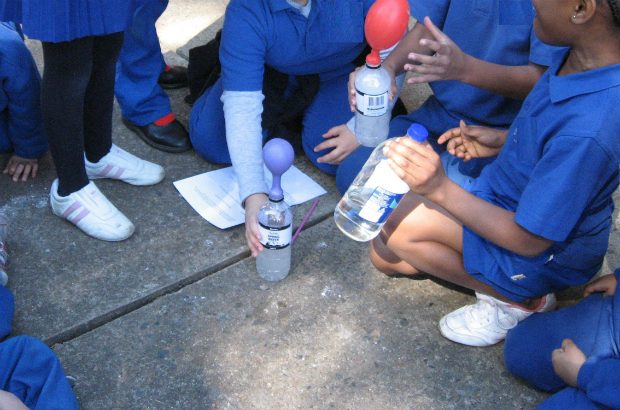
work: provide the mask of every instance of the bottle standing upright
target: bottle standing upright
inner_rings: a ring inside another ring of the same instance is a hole
[[[379,55],[375,53],[371,53],[366,58],[366,65],[357,73],[355,81],[356,98],[355,127],[354,131],[358,141],[362,145],[370,147],[374,147],[378,145],[386,139],[389,131],[389,124],[391,116],[390,91],[391,79],[386,70],[382,67]]]
[[[284,279],[289,273],[291,262],[292,216],[290,208],[284,200],[284,195],[281,185],[281,177],[290,167],[294,159],[294,151],[290,143],[282,139],[274,138],[266,143],[263,149],[263,156],[266,167],[271,171],[273,177],[272,186],[269,192],[268,201],[259,209],[258,216],[259,229],[264,250],[259,253],[256,259],[256,266],[258,274],[264,279],[270,281],[278,281]]]
[[[409,190],[408,185],[399,178],[391,169],[383,152],[386,142],[377,146],[349,188],[339,202],[334,212],[334,219],[336,224],[343,233],[354,240],[363,242],[371,240],[378,235],[384,223],[403,197]],[[414,123],[408,128],[407,135],[420,143],[424,142],[428,136],[428,132],[424,126]]]

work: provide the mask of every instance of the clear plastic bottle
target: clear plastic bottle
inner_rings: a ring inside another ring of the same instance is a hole
[[[388,217],[397,206],[402,197],[409,191],[408,185],[399,178],[391,169],[383,152],[385,142],[376,147],[364,166],[338,204],[335,209],[334,216],[335,223],[343,233],[354,240],[364,242],[372,239],[377,236]],[[413,123],[408,129],[407,135],[420,143],[425,141],[428,136],[428,131],[422,125]]]
[[[357,73],[355,81],[356,99],[355,127],[354,131],[358,141],[362,145],[370,147],[374,147],[378,145],[386,139],[389,131],[389,124],[391,116],[390,91],[391,83],[391,79],[386,70],[382,67],[380,58],[378,54],[369,54],[366,59],[366,65]]]
[[[269,200],[260,209],[258,215],[259,228],[262,240],[261,240],[264,250],[259,253],[256,259],[256,266],[258,274],[264,279],[268,281],[278,281],[283,279],[289,274],[291,263],[292,214],[290,208],[282,198],[278,199],[273,199],[270,194]]]
[[[6,266],[8,263],[8,254],[6,250],[6,244],[8,233],[8,221],[5,215],[0,211],[0,285],[5,286],[8,281],[8,276],[5,270]]]

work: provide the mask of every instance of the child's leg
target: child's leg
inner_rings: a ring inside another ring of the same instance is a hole
[[[333,127],[345,124],[353,115],[349,107],[347,90],[348,84],[348,74],[339,76],[329,80],[321,82],[319,90],[310,105],[306,110],[304,114],[302,137],[302,143],[305,154],[311,160],[314,165],[322,171],[332,175],[336,173],[338,166],[324,163],[318,163],[317,159],[322,156],[326,155],[331,150],[323,150],[318,152],[314,152],[314,148],[326,139],[321,136]]]
[[[554,372],[551,360],[553,350],[560,347],[564,339],[569,338],[588,356],[594,353],[596,349],[610,348],[612,342],[611,337],[611,332],[608,327],[610,322],[608,313],[604,306],[607,301],[600,294],[589,297],[572,306],[552,312],[533,315],[522,322],[508,333],[504,347],[504,358],[507,369],[516,376],[524,379],[536,387],[548,391],[554,391],[566,385]],[[600,334],[608,336],[606,342],[604,338],[596,338]]]
[[[0,389],[11,392],[21,400],[26,406],[40,410],[57,409],[70,410],[78,408],[76,400],[59,361],[53,352],[45,345],[36,339],[25,336],[18,336],[0,344]]]
[[[553,395],[543,402],[536,408],[539,410],[564,410],[568,409],[591,410],[598,410],[602,407],[597,406],[594,402],[587,397],[586,393],[576,388],[568,387]]]
[[[44,122],[59,181],[58,193],[62,196],[66,196],[81,189],[89,183],[84,166],[84,100],[92,69],[93,59],[93,37],[86,37],[67,42],[55,43],[43,42],[44,63],[45,67],[42,82],[42,108]]]
[[[381,233],[372,243],[370,254],[371,261],[378,269],[387,274],[413,274],[424,272],[458,285],[496,297],[505,299],[489,286],[478,281],[465,272],[462,257],[462,225],[441,207],[415,194],[408,193],[385,224]]]
[[[190,113],[189,124],[189,129],[190,139],[196,152],[205,159],[210,162],[220,164],[231,164],[230,154],[227,147],[223,104],[220,99],[223,92],[222,80],[220,78],[197,99]]]
[[[114,87],[116,63],[123,39],[123,33],[116,33],[110,35],[94,37],[94,42],[92,50],[93,62],[89,83],[86,89],[84,104],[84,148],[87,159],[91,162],[96,163],[111,150],[112,117],[114,96]]]
[[[10,334],[12,330],[12,326],[14,311],[14,298],[12,293],[8,289],[3,286],[0,286],[0,341],[6,337]]]

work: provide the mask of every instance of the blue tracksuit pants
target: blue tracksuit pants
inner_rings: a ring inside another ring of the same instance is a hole
[[[117,66],[115,93],[124,117],[133,123],[141,126],[149,124],[172,112],[169,99],[167,95],[158,83],[158,79],[165,66],[156,30],[155,23],[165,10],[169,0],[140,0],[131,22],[124,35],[124,40]]]

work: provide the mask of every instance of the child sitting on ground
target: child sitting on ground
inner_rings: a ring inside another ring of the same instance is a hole
[[[19,31],[13,23],[0,22],[0,153],[10,152],[12,154],[3,170],[3,174],[7,174],[15,181],[27,181],[29,177],[36,177],[38,169],[38,159],[48,151],[47,139],[44,134],[40,102],[40,77],[33,59],[29,51],[26,47]]]
[[[618,391],[620,384],[620,353],[618,349],[620,342],[620,292],[616,292],[620,269],[615,274],[605,275],[586,287],[585,292],[586,298],[577,304],[555,312],[533,315],[508,333],[504,349],[506,366],[515,375],[523,378],[538,388],[556,393],[540,405],[540,409],[596,409],[602,406],[620,410],[620,395]],[[530,342],[536,340],[535,345]]]
[[[371,261],[385,273],[415,274],[424,272],[477,291],[477,304],[458,309],[440,319],[440,332],[452,341],[475,346],[493,345],[503,339],[509,329],[536,311],[546,311],[554,306],[553,292],[567,287],[587,283],[599,270],[607,247],[613,207],[612,194],[619,184],[620,118],[616,111],[620,98],[620,0],[535,0],[534,31],[543,42],[568,48],[554,51],[553,63],[531,91],[507,134],[493,134],[506,138],[497,159],[483,171],[467,191],[450,181],[443,172],[439,156],[429,144],[419,144],[406,137],[389,143],[386,153],[392,168],[413,190],[405,197],[372,244]],[[464,136],[462,146],[472,155],[498,153],[497,141]]]

